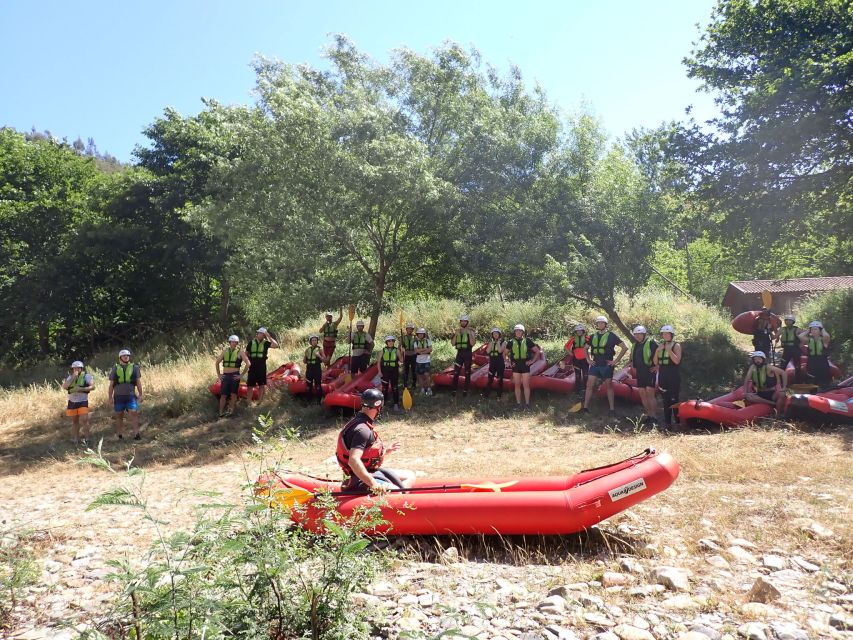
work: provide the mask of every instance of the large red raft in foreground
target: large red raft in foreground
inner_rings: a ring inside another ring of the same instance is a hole
[[[282,365],[273,371],[268,373],[266,380],[268,389],[282,388],[299,380],[300,372],[300,366],[292,362],[289,362]],[[221,381],[217,380],[209,386],[209,390],[215,397],[219,397],[221,388]],[[241,380],[238,389],[238,398],[245,398],[248,392],[248,388],[245,382]],[[252,400],[257,400],[259,392],[257,387],[253,388]]]
[[[680,465],[668,454],[649,449],[637,456],[606,466],[583,471],[568,477],[494,478],[475,480],[420,480],[420,486],[441,487],[437,490],[414,489],[386,494],[381,510],[386,523],[375,532],[390,535],[433,535],[454,534],[513,535],[517,534],[546,535],[568,534],[584,530],[668,488],[679,475]],[[259,492],[269,486],[279,502],[286,505],[289,488],[306,489],[312,493],[322,490],[340,492],[340,484],[294,474],[275,474],[259,478]],[[343,516],[350,516],[356,508],[373,503],[377,499],[367,495],[336,495],[337,509]],[[317,531],[322,514],[309,500],[305,510],[294,510],[294,518],[304,527]],[[498,492],[473,490],[470,485],[486,485],[512,483]]]

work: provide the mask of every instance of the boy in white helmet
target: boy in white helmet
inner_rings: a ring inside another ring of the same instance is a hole
[[[590,336],[589,351],[589,359],[590,365],[588,381],[581,412],[588,413],[593,392],[597,381],[601,378],[605,387],[609,408],[610,416],[615,415],[614,393],[612,386],[612,379],[615,368],[626,353],[627,348],[621,339],[608,329],[608,320],[603,316],[598,316],[595,321],[597,331]],[[620,349],[617,357],[616,353],[616,347]]]
[[[309,404],[316,394],[318,405],[322,402],[323,393],[322,386],[322,364],[328,364],[328,360],[324,350],[319,344],[319,334],[311,334],[309,337],[309,345],[304,352],[303,361],[306,366],[305,378],[307,385],[307,400]]]
[[[829,366],[828,355],[831,342],[831,336],[825,329],[820,321],[815,320],[809,323],[808,328],[799,333],[800,342],[808,346],[808,354],[806,372],[808,379],[820,387],[828,387],[831,383],[831,374]]]
[[[130,362],[131,352],[127,349],[122,349],[119,353],[119,361],[109,372],[108,404],[112,405],[115,413],[115,429],[119,439],[123,439],[124,427],[124,417],[125,411],[129,415],[134,439],[137,440],[141,439],[139,428],[138,406],[143,400],[143,391],[141,383],[141,374],[139,365]]]
[[[336,347],[336,343],[338,335],[338,328],[343,317],[343,310],[340,306],[337,320],[333,320],[333,315],[331,311],[326,311],[324,315],[325,321],[318,332],[323,338],[323,347],[326,363],[331,362]]]
[[[433,346],[425,328],[418,328],[415,335],[415,340],[416,362],[418,381],[424,395],[432,395],[430,370],[431,362],[431,355]]]
[[[88,395],[94,388],[94,379],[92,375],[86,372],[82,361],[75,361],[71,364],[70,373],[62,383],[62,388],[68,391],[68,401],[65,415],[71,418],[72,426],[72,437],[75,444],[79,442],[80,429],[82,424],[83,436],[82,444],[87,445],[90,437],[90,431],[88,401]]]
[[[497,327],[493,327],[490,333],[490,339],[488,343],[487,352],[489,359],[488,380],[484,396],[489,397],[491,390],[493,380],[497,380],[497,398],[501,399],[504,383],[504,376],[506,364],[506,342],[503,338],[502,331]]]
[[[374,343],[372,336],[364,330],[365,326],[365,321],[360,319],[355,323],[356,330],[348,335],[352,353],[350,371],[353,376],[367,370]]]
[[[385,345],[381,351],[380,364],[380,370],[382,382],[383,393],[387,404],[389,396],[393,396],[393,411],[400,411],[399,400],[399,383],[400,365],[404,358],[405,354],[403,348],[396,345],[396,337],[388,334],[385,338]]]
[[[794,315],[790,314],[786,314],[783,318],[783,324],[776,333],[775,337],[779,342],[782,348],[782,355],[780,364],[780,368],[784,370],[789,363],[793,363],[795,373],[794,382],[802,382],[801,363],[801,356],[799,334],[801,330],[796,324],[796,319]]]
[[[417,381],[415,340],[416,342],[415,330],[415,326],[413,322],[407,322],[405,326],[405,332],[401,337],[401,345],[404,351],[404,355],[402,378],[403,386],[408,387],[415,388]]]
[[[529,382],[531,365],[540,357],[541,349],[531,338],[527,337],[524,325],[516,324],[513,331],[514,335],[506,344],[506,351],[512,364],[512,373],[517,410],[530,410],[530,400],[531,394]],[[522,406],[522,395],[524,403]]]
[[[279,348],[279,344],[269,333],[265,327],[260,327],[247,347],[246,351],[249,361],[249,367],[247,379],[247,399],[251,401],[254,386],[258,386],[258,403],[263,402],[266,386],[267,366],[268,350]]]
[[[457,350],[454,366],[452,393],[455,396],[458,386],[458,382],[461,371],[464,367],[465,373],[465,386],[463,392],[463,396],[467,396],[470,385],[470,380],[472,365],[473,348],[476,343],[476,333],[469,325],[469,319],[468,315],[462,315],[459,319],[459,326],[454,333],[452,340],[453,345]]]
[[[232,415],[238,396],[241,375],[247,370],[249,359],[244,350],[239,347],[239,338],[236,334],[228,337],[228,345],[214,362],[217,376],[220,380],[219,416]],[[228,404],[228,408],[226,412],[226,404]]]
[[[745,400],[751,404],[766,404],[774,407],[778,415],[782,415],[786,395],[785,390],[787,386],[787,373],[783,369],[767,364],[767,355],[762,351],[755,351],[750,354],[751,362],[744,379]]]
[[[680,394],[680,364],[682,360],[682,346],[674,340],[674,328],[670,325],[664,325],[661,329],[660,333],[662,341],[654,355],[654,363],[658,368],[658,384],[662,397],[664,421],[665,426],[670,426],[679,419],[674,407],[678,402]]]

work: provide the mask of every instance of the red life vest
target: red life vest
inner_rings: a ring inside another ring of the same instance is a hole
[[[367,426],[375,437],[375,442],[362,451],[361,460],[368,472],[372,472],[378,469],[382,465],[384,457],[384,446],[377,431],[373,427],[372,421],[366,420],[361,420],[357,415],[341,429],[337,440],[336,457],[339,464],[344,473],[348,476],[354,476],[353,472],[348,463],[350,456],[344,441],[344,434],[350,429],[360,424]]]
[[[582,336],[574,335],[572,341],[573,344],[572,349],[574,359],[579,360],[584,360],[587,358],[586,345],[589,339],[585,332]]]

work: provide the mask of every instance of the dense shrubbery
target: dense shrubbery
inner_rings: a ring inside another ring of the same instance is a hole
[[[851,352],[853,348],[853,295],[853,288],[817,294],[809,298],[798,307],[796,311],[799,326],[804,327],[812,320],[820,320],[832,337],[831,358],[845,370],[853,363]]]

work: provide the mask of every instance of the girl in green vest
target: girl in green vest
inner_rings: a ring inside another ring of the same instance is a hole
[[[396,337],[388,334],[385,338],[385,345],[380,353],[380,371],[382,382],[382,387],[386,402],[387,404],[389,396],[393,396],[393,411],[400,412],[399,399],[399,381],[400,367],[405,355],[404,350],[396,345]]]
[[[514,328],[514,336],[506,343],[506,351],[512,364],[512,372],[517,410],[530,410],[530,400],[531,396],[530,383],[530,366],[541,357],[541,349],[526,334],[524,325],[518,323]],[[522,395],[524,402],[522,406]]]
[[[828,355],[831,340],[831,336],[824,328],[820,321],[813,321],[809,323],[808,328],[799,334],[799,341],[808,347],[806,374],[809,380],[820,387],[828,387],[831,383],[831,375],[829,366]]]

